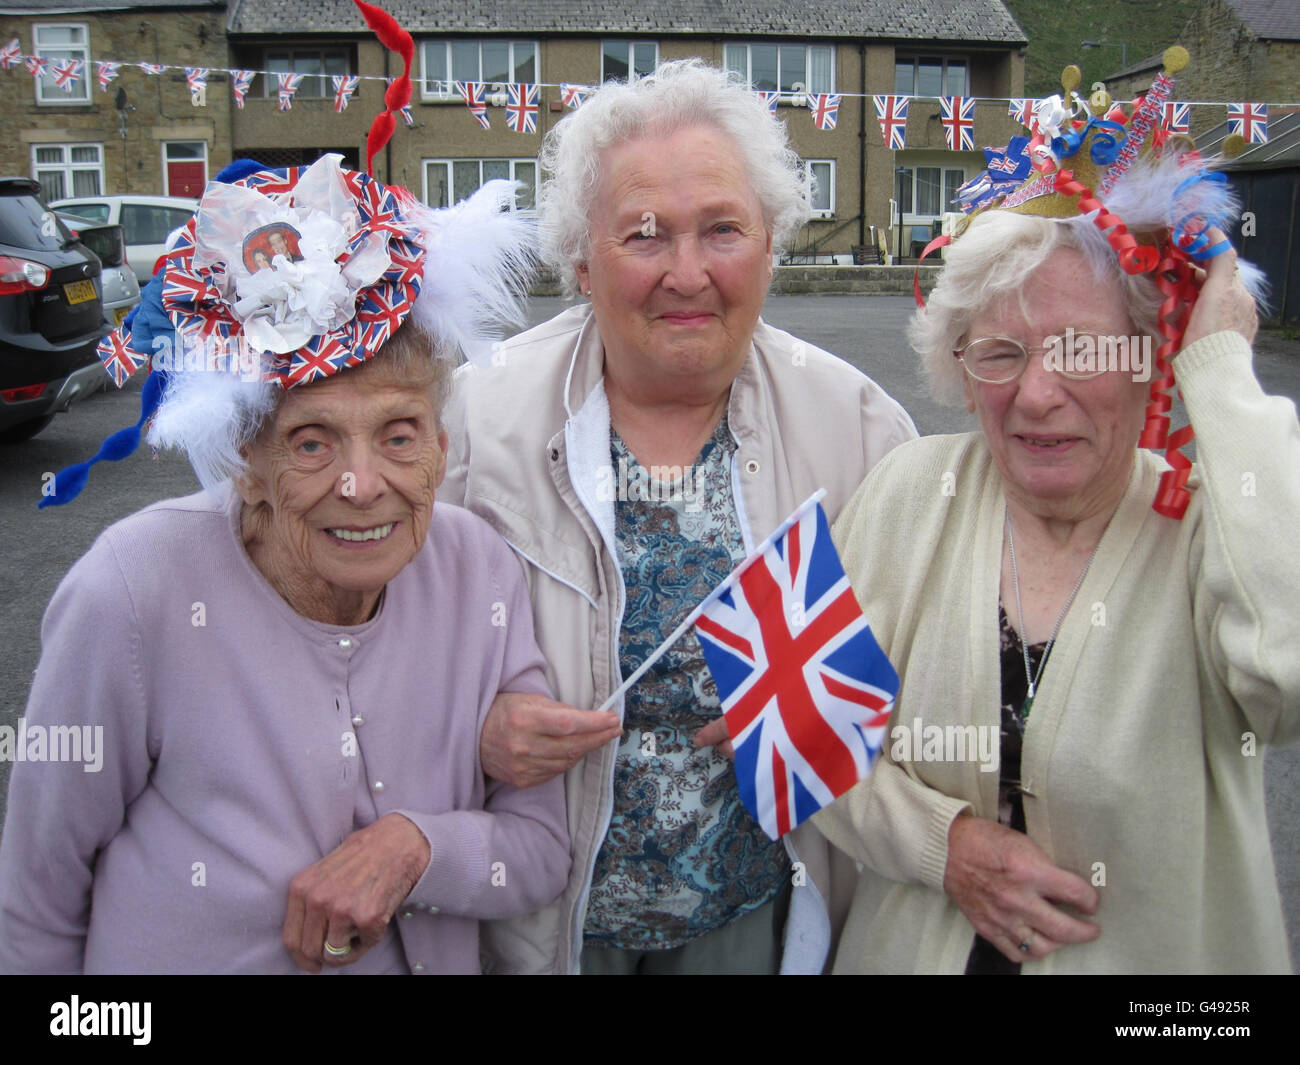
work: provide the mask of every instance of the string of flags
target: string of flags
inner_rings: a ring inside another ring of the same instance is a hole
[[[905,150],[909,102],[913,100],[938,101],[946,145],[953,151],[974,151],[974,121],[977,102],[1006,100],[1010,117],[1030,129],[1038,100],[1033,98],[937,97],[892,94],[869,96],[885,145],[893,150]],[[458,94],[482,130],[490,130],[489,105],[505,108],[507,128],[520,133],[536,133],[541,88],[559,88],[563,107],[576,110],[590,97],[596,86],[571,83],[493,83],[457,81],[444,83],[447,94]],[[93,61],[96,85],[106,93],[125,67],[134,67],[149,76],[160,76],[170,70],[183,70],[194,107],[206,106],[207,81],[212,72],[229,76],[235,106],[241,110],[256,76],[274,80],[278,110],[290,111],[305,74],[106,60]],[[1230,133],[1239,133],[1248,145],[1268,142],[1268,102],[1166,101],[1162,105],[1161,125],[1171,133],[1189,133],[1191,106],[1226,106]],[[18,36],[0,48],[0,69],[9,70],[21,63],[34,79],[51,78],[55,87],[71,95],[89,72],[85,59],[69,59],[56,62],[45,56],[24,54]],[[801,93],[755,90],[765,107],[774,115],[780,102],[807,107],[818,131],[835,130],[842,99],[860,97],[855,93]],[[375,75],[331,75],[334,112],[343,113],[364,80],[391,83],[392,78]],[[409,105],[400,111],[406,125],[416,125]],[[1283,103],[1275,105],[1287,108],[1300,105]]]

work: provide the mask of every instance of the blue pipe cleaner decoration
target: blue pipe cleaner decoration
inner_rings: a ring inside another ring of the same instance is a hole
[[[1197,261],[1205,261],[1227,251],[1231,246],[1226,239],[1210,246],[1208,232],[1211,226],[1226,232],[1231,224],[1225,208],[1209,218],[1189,214],[1181,219],[1173,226],[1171,237],[1173,244]],[[1212,181],[1224,186],[1228,183],[1225,173],[1215,171],[1196,174],[1183,181],[1175,190],[1172,198],[1175,203],[1185,191],[1201,181]],[[1182,243],[1188,234],[1188,223],[1201,222],[1201,228],[1188,244]]]
[[[53,493],[39,501],[38,509],[71,503],[85,487],[92,466],[101,461],[119,461],[128,457],[138,448],[143,430],[158,409],[166,390],[168,373],[153,368],[144,384],[141,397],[141,414],[136,424],[117,431],[104,440],[96,454],[86,461],[67,467],[56,474]],[[173,347],[176,343],[174,324],[161,303],[165,271],[159,271],[142,290],[140,302],[126,318],[120,328],[131,340],[132,350],[142,353],[159,349],[156,338],[164,336]],[[220,171],[213,180],[230,183],[269,167],[250,159],[235,160]]]

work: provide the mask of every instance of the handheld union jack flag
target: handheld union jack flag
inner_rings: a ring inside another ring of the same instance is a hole
[[[810,94],[808,98],[809,106],[813,113],[814,125],[820,130],[827,131],[835,129],[837,121],[837,114],[841,99],[840,94]]]
[[[118,62],[108,61],[96,61],[97,82],[102,91],[107,91],[112,81],[119,77],[119,71],[122,64]]]
[[[0,65],[5,71],[10,69],[23,59],[19,38],[15,37],[0,50]]]
[[[694,626],[718,692],[735,749],[735,768],[741,797],[749,811],[772,839],[780,837],[865,778],[883,743],[891,706],[898,690],[898,675],[873,637],[837,555],[818,494],[801,506],[755,555],[738,567],[704,604]]]
[[[44,57],[32,55],[28,55],[23,58],[24,65],[33,78],[39,79],[47,74],[49,65],[49,60]]]
[[[73,59],[54,65],[52,71],[56,85],[66,93],[71,93],[81,77],[84,64],[82,59]]]
[[[346,110],[352,96],[359,86],[359,75],[333,75],[332,80],[332,86],[334,90],[334,110],[340,114]]]
[[[1260,144],[1268,142],[1267,123],[1267,104],[1242,102],[1227,104],[1227,111],[1230,133],[1239,133],[1248,144]]]
[[[1162,127],[1170,133],[1181,134],[1188,134],[1190,127],[1189,115],[1190,105],[1186,103],[1166,102],[1163,104]]]
[[[950,150],[973,150],[973,130],[976,100],[962,97],[940,97],[941,121],[944,127],[947,145]]]
[[[780,93],[775,91],[771,91],[757,90],[756,93],[760,100],[771,114],[776,114]]]
[[[490,124],[487,114],[485,95],[485,87],[482,83],[458,81],[454,85],[465,101],[467,108],[474,117],[482,129],[490,129]]]
[[[880,96],[876,94],[873,98],[874,108],[886,146],[892,150],[904,150],[906,146],[906,127],[910,97],[895,95]]]
[[[536,133],[536,121],[539,104],[539,89],[538,85],[513,83],[507,86],[508,98],[506,109],[507,124],[515,133]]]
[[[245,98],[251,86],[252,81],[257,72],[252,70],[236,69],[231,71],[231,80],[232,90],[237,108],[243,109],[245,102]]]
[[[592,91],[590,87],[567,83],[561,83],[561,93],[563,105],[571,109],[576,109],[586,102]]]
[[[156,76],[161,75],[166,71],[167,67],[165,64],[153,64],[141,62],[137,64],[140,70],[147,74]]]

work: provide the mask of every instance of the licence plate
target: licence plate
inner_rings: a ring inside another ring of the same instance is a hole
[[[96,290],[92,281],[86,280],[65,283],[63,286],[66,298],[69,304],[78,304],[95,298]]]
[[[131,308],[127,307],[121,307],[114,310],[114,317],[115,325],[120,325],[128,314]]]

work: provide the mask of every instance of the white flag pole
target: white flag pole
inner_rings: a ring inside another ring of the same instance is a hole
[[[598,709],[602,711],[611,710],[623,694],[644,675],[673,644],[692,627],[707,607],[721,595],[788,530],[799,521],[808,509],[819,502],[826,494],[826,489],[818,489],[780,525],[702,601],[688,615],[678,626],[620,686],[610,696]]]

